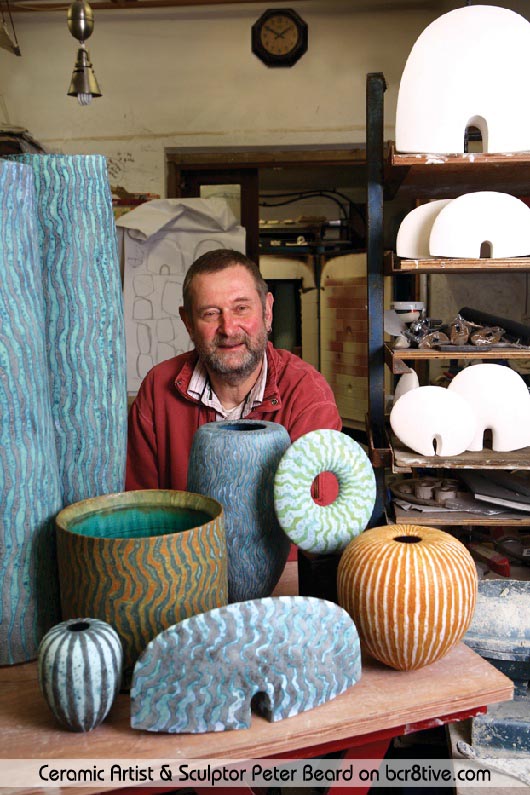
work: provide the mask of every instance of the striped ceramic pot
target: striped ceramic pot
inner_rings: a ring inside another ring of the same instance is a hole
[[[142,490],[101,496],[75,503],[62,510],[56,518],[58,567],[63,618],[91,615],[109,623],[116,629],[124,647],[124,688],[128,687],[136,659],[150,641],[163,630],[182,619],[227,604],[227,559],[222,506],[208,497],[174,490]]]
[[[38,677],[41,690],[51,710],[59,722],[71,731],[87,732],[99,725],[106,717],[119,690],[122,675],[123,651],[118,635],[110,625],[102,621],[90,618],[66,621],[55,626],[42,639],[38,652]]]
[[[354,620],[363,644],[373,657],[398,670],[414,670],[440,659],[463,637],[473,617],[477,591],[477,576],[474,561],[464,545],[448,533],[433,528],[411,525],[391,525],[368,530],[353,540],[345,549],[338,568],[338,600]]]

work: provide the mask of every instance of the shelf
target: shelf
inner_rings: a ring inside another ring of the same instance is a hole
[[[471,167],[478,169],[493,165],[510,166],[524,164],[530,164],[530,151],[511,153],[460,153],[450,154],[428,153],[401,153],[396,151],[394,142],[389,142],[388,150],[390,163],[394,166],[414,166],[423,165],[431,167],[435,166],[456,167],[462,169],[467,169]]]
[[[520,359],[525,360],[530,359],[530,348],[522,349],[495,347],[484,350],[479,348],[475,351],[460,351],[456,345],[454,350],[445,350],[412,348],[396,349],[391,344],[385,343],[385,361],[393,374],[400,375],[411,371],[411,368],[404,363],[408,361],[451,360],[479,360]]]
[[[530,257],[526,257],[502,259],[485,258],[475,259],[444,259],[440,258],[424,259],[412,259],[400,258],[393,252],[386,252],[384,265],[386,274],[390,275],[398,273],[471,273],[479,271],[483,273],[494,273],[510,271],[525,272],[530,271]]]
[[[530,514],[516,513],[505,513],[489,516],[467,512],[455,511],[435,513],[429,513],[413,510],[405,510],[393,504],[396,524],[414,524],[432,526],[476,525],[495,526],[501,525],[512,526],[530,526]]]
[[[454,197],[464,192],[483,190],[495,190],[507,192],[517,196],[527,196],[529,192],[530,176],[530,152],[489,154],[478,153],[456,154],[450,155],[425,153],[421,154],[397,153],[393,141],[388,144],[388,156],[385,166],[385,180],[394,196],[399,189],[400,196],[418,197],[422,196],[439,198]]]
[[[454,457],[432,456],[423,456],[402,444],[393,433],[389,431],[390,444],[392,456],[392,471],[396,473],[408,473],[417,468],[444,469],[485,469],[530,470],[530,447],[508,452],[499,452],[485,448],[479,452],[464,452]]]

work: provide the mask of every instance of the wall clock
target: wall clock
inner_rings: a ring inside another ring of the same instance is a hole
[[[308,27],[305,21],[293,9],[269,9],[262,14],[252,27],[252,52],[268,66],[273,67],[289,67],[296,63],[307,50],[308,44]]]

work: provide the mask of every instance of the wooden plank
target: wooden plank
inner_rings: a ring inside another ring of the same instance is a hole
[[[392,468],[394,472],[409,472],[418,467],[436,469],[509,469],[530,470],[530,447],[508,452],[499,452],[484,448],[479,452],[472,452],[466,451],[455,457],[431,456],[424,456],[403,445],[392,432],[389,432],[393,463]]]
[[[530,514],[524,514],[506,513],[488,516],[466,512],[454,511],[439,513],[423,512],[415,510],[405,510],[394,504],[393,505],[396,523],[405,524],[411,523],[415,524],[439,527],[439,526],[468,525],[512,526],[516,527],[530,526]]]
[[[165,151],[166,162],[173,162],[188,170],[195,168],[201,169],[205,167],[226,168],[289,166],[324,166],[339,165],[359,167],[359,180],[362,181],[366,160],[366,150],[362,144],[350,146],[322,148],[308,147],[241,147],[236,150],[220,147],[212,148],[196,147],[172,149],[168,147]]]
[[[472,167],[479,169],[486,165],[498,164],[512,166],[526,163],[530,165],[530,152],[506,153],[459,153],[451,154],[429,153],[405,153],[397,152],[393,141],[389,143],[389,160],[392,166],[414,166],[418,165],[441,166],[455,166],[466,170]]]
[[[447,259],[442,258],[422,259],[409,259],[399,257],[392,252],[386,252],[385,257],[385,273],[446,273],[450,272],[467,273],[480,271],[481,273],[509,271],[525,272],[530,270],[530,257],[524,257],[501,259],[488,258],[472,259]]]
[[[361,681],[344,694],[322,706],[273,725],[254,715],[251,729],[216,733],[213,743],[210,735],[167,735],[136,732],[129,727],[129,696],[119,694],[107,721],[88,734],[72,733],[59,728],[44,703],[36,682],[36,663],[26,664],[28,676],[24,683],[13,684],[3,671],[0,701],[0,728],[2,735],[2,756],[6,759],[29,758],[91,758],[246,759],[270,756],[335,740],[363,735],[510,699],[514,687],[508,679],[462,643],[458,644],[445,658],[415,672],[399,672],[365,657]]]
[[[394,374],[401,374],[405,372],[410,372],[411,368],[402,363],[410,361],[443,360],[447,361],[455,359],[466,360],[530,359],[530,348],[521,349],[503,348],[499,347],[486,350],[477,349],[476,351],[441,351],[434,349],[421,349],[417,348],[397,349],[389,344],[385,344],[385,359],[386,363]]]
[[[528,196],[528,186],[530,182],[530,152],[489,154],[475,153],[447,155],[424,153],[420,154],[396,153],[394,145],[390,142],[389,155],[386,165],[386,178],[396,192],[403,198],[454,198],[465,192],[472,192],[482,190],[496,190],[505,191],[517,196]]]
[[[119,694],[107,720],[89,734],[72,733],[59,728],[44,702],[38,688],[35,663],[1,668],[0,673],[0,731],[2,738],[1,756],[5,759],[109,759],[113,758],[130,759],[254,759],[318,747],[328,742],[352,741],[352,746],[374,732],[403,732],[408,725],[480,708],[485,705],[511,699],[514,692],[511,681],[465,645],[459,643],[444,659],[417,671],[405,672],[395,671],[365,656],[361,681],[337,698],[320,707],[274,724],[254,715],[251,729],[200,735],[167,735],[136,732],[129,727],[129,695]],[[288,563],[278,593],[291,592],[297,587],[295,570],[296,562]],[[16,790],[4,785],[0,791],[2,795],[28,795],[24,789]],[[96,784],[82,789],[87,793],[99,791]]]

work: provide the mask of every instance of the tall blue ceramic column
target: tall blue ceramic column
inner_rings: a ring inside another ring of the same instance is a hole
[[[58,155],[24,154],[15,158],[31,166],[35,181],[40,250],[42,258],[44,299],[52,410],[64,505],[87,498],[124,490],[127,408],[125,342],[122,294],[112,202],[105,157],[98,155]]]
[[[40,263],[38,254],[33,175],[29,166],[0,160],[0,666],[35,659],[40,638],[60,617],[59,608],[53,518],[62,505],[50,401]]]
[[[289,553],[290,543],[279,524],[274,509],[274,477],[279,463],[290,442],[288,431],[278,423],[251,420],[213,422],[200,426],[194,435],[189,463],[187,487],[189,491],[212,497],[223,505],[228,556],[228,593],[229,603],[263,597],[271,594],[280,577]]]

